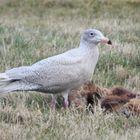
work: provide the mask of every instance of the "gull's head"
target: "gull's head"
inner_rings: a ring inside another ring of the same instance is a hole
[[[81,43],[83,43],[87,45],[94,46],[98,44],[99,43],[103,43],[107,44],[112,45],[112,42],[107,38],[103,35],[103,33],[98,30],[94,29],[88,29],[84,31],[81,37]]]

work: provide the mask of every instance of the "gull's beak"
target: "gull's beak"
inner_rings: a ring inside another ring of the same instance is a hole
[[[103,43],[107,44],[112,45],[112,44],[111,40],[107,39],[109,38],[103,37],[100,42]]]

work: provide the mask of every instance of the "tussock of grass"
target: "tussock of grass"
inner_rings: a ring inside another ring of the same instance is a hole
[[[114,43],[115,49],[111,49],[106,46],[100,46],[100,58],[93,77],[95,83],[105,87],[110,87],[115,85],[119,85],[127,88],[137,93],[140,91],[140,21],[139,14],[140,16],[139,0],[82,0],[72,1],[74,0],[28,0],[1,0],[0,7],[0,71],[2,72],[6,69],[8,69],[22,65],[28,65],[47,57],[61,53],[71,48],[78,47],[80,32],[87,28],[97,28],[104,32],[112,41]],[[78,140],[89,139],[108,139],[106,140],[118,139],[123,140],[128,139],[139,139],[140,135],[139,122],[140,122],[139,118],[135,117],[126,118],[125,116],[116,114],[103,114],[100,107],[97,107],[94,114],[85,112],[80,113],[75,110],[63,110],[58,103],[58,108],[55,112],[49,108],[50,97],[42,94],[32,92],[28,93],[23,92],[5,95],[1,95],[0,100],[0,140],[21,140],[60,139],[74,139]]]

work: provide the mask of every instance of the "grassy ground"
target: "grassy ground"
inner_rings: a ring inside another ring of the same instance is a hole
[[[105,46],[99,46],[100,50],[100,58],[93,77],[94,81],[98,84],[105,87],[110,87],[116,85],[120,85],[138,93],[140,92],[140,10],[140,0],[67,0],[0,0],[0,71],[2,72],[6,69],[22,65],[32,64],[32,63],[44,58],[61,53],[71,48],[77,47],[79,43],[80,33],[83,30],[90,27],[99,29],[112,40],[116,48],[112,50]],[[37,93],[12,93],[14,94],[0,95],[0,140],[31,140],[68,139],[82,140],[99,139],[114,140],[120,139],[124,140],[139,139],[140,135],[140,118],[136,117],[125,118],[123,115],[110,114],[104,115],[99,107],[96,109],[95,114],[79,113],[76,111],[67,111],[60,109],[54,112],[49,109],[49,104],[45,95]]]

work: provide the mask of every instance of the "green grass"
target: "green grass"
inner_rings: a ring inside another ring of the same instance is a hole
[[[140,93],[140,17],[140,4],[139,0],[74,0],[23,0],[1,0],[0,7],[0,71],[2,72],[6,69],[23,65],[28,65],[47,57],[58,54],[75,47],[78,47],[80,36],[80,32],[87,28],[96,28],[102,31],[111,39],[116,48],[112,49],[106,46],[99,46],[100,50],[100,58],[93,76],[93,80],[98,84],[105,87],[110,87],[120,85],[137,93]],[[75,110],[71,111],[66,111],[59,106],[59,109],[54,112],[49,108],[50,100],[48,96],[38,93],[24,93],[16,93],[0,95],[0,140],[27,140],[72,139],[78,140],[103,139],[109,140],[120,139],[124,140],[139,139],[140,135],[140,119],[136,117],[125,118],[123,115],[111,114],[104,115],[98,106],[94,114],[86,113],[87,112],[80,113]]]

